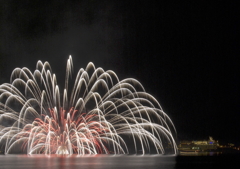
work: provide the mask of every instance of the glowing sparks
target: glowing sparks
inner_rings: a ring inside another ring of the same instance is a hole
[[[132,78],[125,79],[120,81],[115,73],[111,70],[105,71],[101,68],[95,68],[94,64],[90,62],[85,69],[79,69],[74,83],[69,78],[72,73],[72,59],[70,55],[67,64],[65,82],[65,86],[62,95],[57,84],[57,78],[52,72],[48,62],[43,63],[38,60],[36,69],[33,73],[27,68],[17,68],[12,72],[11,79],[11,84],[7,83],[0,85],[0,145],[6,154],[15,152],[17,147],[21,146],[21,151],[30,154],[42,153],[49,154],[105,154],[146,153],[155,153],[164,154],[166,147],[170,147],[172,153],[176,153],[177,149],[173,134],[175,130],[174,126],[171,120],[163,110],[155,98],[146,92],[140,82]],[[68,86],[72,86],[70,90]]]

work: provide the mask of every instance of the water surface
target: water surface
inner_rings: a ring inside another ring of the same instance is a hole
[[[212,155],[211,153],[207,155],[200,154],[171,156],[165,155],[147,155],[143,156],[133,155],[107,155],[85,156],[79,156],[75,155],[69,156],[53,155],[49,156],[41,155],[0,155],[0,169],[50,169],[76,169],[74,168],[83,169],[215,169],[219,169],[223,167],[223,166],[228,169],[233,168],[240,169],[240,154],[224,154],[220,155],[218,154]]]
[[[176,156],[149,155],[142,156],[130,155],[119,155],[111,156],[107,155],[87,156],[75,156],[77,155],[69,156],[63,156],[53,155],[49,156],[41,155],[0,155],[0,169],[31,169],[36,168],[36,169],[40,168],[45,169],[49,168],[54,169],[71,169],[75,168],[88,169],[112,169],[110,168],[119,169],[155,169],[159,168],[166,169],[175,169],[175,162]]]

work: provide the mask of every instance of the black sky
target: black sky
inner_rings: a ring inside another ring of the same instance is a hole
[[[59,81],[64,80],[65,65],[69,54],[73,57],[75,72],[80,68],[85,68],[88,62],[92,61],[98,67],[102,67],[106,70],[111,69],[115,71],[121,79],[131,77],[138,79],[144,86],[147,92],[157,98],[165,111],[172,119],[177,129],[179,139],[206,139],[210,136],[221,141],[240,143],[239,138],[239,110],[239,63],[237,59],[239,52],[237,41],[239,42],[237,22],[237,6],[233,3],[211,3],[202,1],[196,2],[146,1],[129,1],[67,0],[55,0],[49,1],[41,0],[26,0],[18,1],[0,1],[0,83],[9,82],[11,71],[16,67],[27,67],[34,71],[37,60],[49,61]]]

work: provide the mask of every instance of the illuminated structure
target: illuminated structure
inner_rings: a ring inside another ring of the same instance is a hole
[[[182,151],[201,151],[216,150],[218,146],[219,146],[218,141],[213,140],[213,138],[211,137],[209,137],[209,140],[203,140],[187,141],[181,141],[180,145],[179,146],[179,150]]]
[[[142,154],[154,152],[161,154],[165,154],[165,145],[171,145],[173,154],[176,154],[177,150],[176,144],[173,135],[175,132],[175,128],[171,120],[163,110],[157,100],[145,91],[142,85],[136,79],[130,78],[120,81],[115,73],[111,70],[105,71],[101,68],[95,68],[94,64],[90,62],[87,66],[85,70],[81,68],[78,72],[74,83],[69,79],[72,73],[73,67],[71,55],[67,62],[65,82],[63,93],[60,92],[60,88],[57,84],[57,78],[52,72],[48,62],[43,63],[40,61],[37,62],[36,70],[32,72],[27,68],[17,68],[13,70],[11,77],[11,83],[0,84],[0,145],[5,154],[11,153],[15,153],[17,148],[21,146],[21,152],[31,154],[37,154],[41,153],[46,154],[106,154],[111,153],[115,154],[130,153],[130,150],[136,153],[140,150]]]

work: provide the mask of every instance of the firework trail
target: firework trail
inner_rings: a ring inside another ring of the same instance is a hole
[[[27,68],[18,68],[14,69],[11,75],[11,82],[0,85],[0,145],[5,154],[14,153],[19,146],[22,153],[35,154],[105,154],[152,153],[164,154],[167,147],[170,148],[172,153],[176,155],[177,149],[173,135],[176,133],[175,128],[171,120],[161,107],[157,100],[145,91],[142,85],[136,79],[130,78],[120,81],[115,73],[111,70],[105,71],[101,68],[95,68],[94,64],[90,62],[87,66],[85,70],[81,68],[77,73],[75,81],[71,80],[73,65],[71,55],[67,62],[64,91],[61,94],[57,81],[56,75],[52,73],[49,62],[42,63],[41,60],[37,62],[36,70],[32,72]]]

